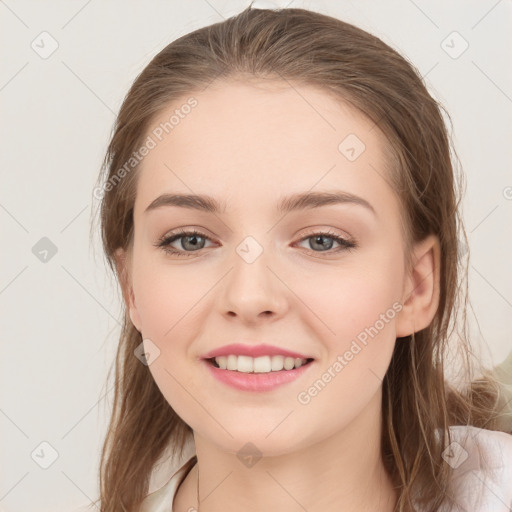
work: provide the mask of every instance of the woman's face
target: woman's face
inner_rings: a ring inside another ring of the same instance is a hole
[[[343,429],[371,408],[380,410],[380,391],[398,333],[399,313],[404,296],[404,249],[398,201],[385,178],[384,136],[372,122],[348,105],[341,105],[319,89],[283,83],[253,84],[227,81],[215,83],[189,101],[191,108],[186,108],[187,97],[160,113],[147,134],[154,143],[141,164],[134,211],[134,239],[128,266],[133,293],[130,305],[130,317],[143,337],[151,374],[170,405],[193,430],[228,451],[235,451],[250,441],[262,452],[276,455],[318,442]],[[241,390],[216,379],[201,356],[233,342],[248,345],[269,344],[314,358],[297,379],[265,392]],[[166,194],[207,196],[220,205],[217,211],[195,208],[191,200],[147,209],[159,197]],[[351,199],[316,205],[308,200],[294,202],[295,196],[322,193],[342,194]],[[157,246],[162,237],[195,230],[200,235],[177,238],[166,247]],[[344,238],[348,246],[332,237]]]

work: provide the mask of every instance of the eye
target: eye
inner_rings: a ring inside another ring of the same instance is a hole
[[[341,251],[354,249],[358,246],[354,240],[348,240],[334,233],[327,231],[322,232],[316,232],[311,234],[306,237],[301,239],[301,242],[309,240],[310,252],[316,253],[323,252],[337,253]],[[333,243],[339,244],[340,246],[331,251]]]
[[[165,253],[180,257],[185,257],[194,256],[193,252],[198,252],[204,248],[205,240],[212,240],[202,232],[195,230],[179,230],[178,232],[165,235],[159,239],[155,246],[160,247]],[[334,233],[327,231],[315,232],[301,239],[300,242],[311,240],[310,245],[311,249],[307,249],[311,253],[318,253],[327,252],[331,254],[340,252],[346,250],[350,250],[357,247],[357,243],[353,240],[348,240]],[[170,245],[181,239],[181,250]],[[332,250],[333,243],[340,245]]]
[[[209,237],[196,230],[192,230],[188,231],[184,230],[180,230],[179,232],[171,234],[167,234],[160,238],[157,243],[156,246],[161,248],[166,253],[178,256],[193,256],[192,252],[197,252],[204,248],[204,244],[205,240],[211,240]],[[180,243],[182,250],[172,247],[171,244],[179,239],[182,239]]]

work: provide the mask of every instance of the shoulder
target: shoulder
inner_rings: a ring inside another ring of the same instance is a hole
[[[510,470],[512,462],[512,435],[502,431],[489,430],[472,426],[461,425],[449,426],[452,442],[458,445],[470,455],[470,452],[478,452],[478,455],[482,457],[484,463],[487,461],[504,468]],[[462,451],[463,458],[465,453]]]
[[[453,480],[454,494],[459,504],[469,510],[476,512],[484,511],[509,512],[512,508],[512,435],[499,431],[493,431],[472,426],[459,425],[450,427],[450,435],[451,441],[443,452],[443,458],[453,469]]]

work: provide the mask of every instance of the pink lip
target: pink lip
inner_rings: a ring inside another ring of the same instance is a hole
[[[229,370],[223,370],[214,366],[211,362],[203,359],[202,364],[205,364],[213,376],[218,380],[238,390],[258,392],[269,391],[299,378],[315,363],[311,362],[296,369],[279,371],[266,373],[246,373]]]
[[[254,358],[267,355],[272,356],[277,355],[281,355],[288,357],[307,359],[311,358],[310,356],[304,355],[275,346],[263,344],[257,345],[231,344],[211,351],[200,358],[203,359],[210,359],[215,357],[231,355],[231,354],[238,355],[249,356]]]

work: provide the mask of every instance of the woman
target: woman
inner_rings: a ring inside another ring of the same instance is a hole
[[[465,306],[458,287],[465,277],[457,248],[465,232],[460,221],[449,140],[438,103],[429,94],[416,70],[397,52],[369,33],[336,19],[302,9],[264,10],[248,8],[237,16],[186,35],[164,48],[136,79],[121,108],[105,160],[101,189],[101,227],[105,254],[122,287],[126,313],[118,351],[114,410],[103,450],[100,478],[102,512],[254,510],[362,511],[507,510],[511,503],[512,435],[498,430],[499,384],[490,376],[459,389],[445,379],[444,364],[449,336]],[[175,464],[164,486],[148,494],[151,474],[169,450]],[[449,338],[459,344],[466,383],[474,379],[464,322],[460,336]],[[195,454],[183,460],[183,448],[192,441]]]

